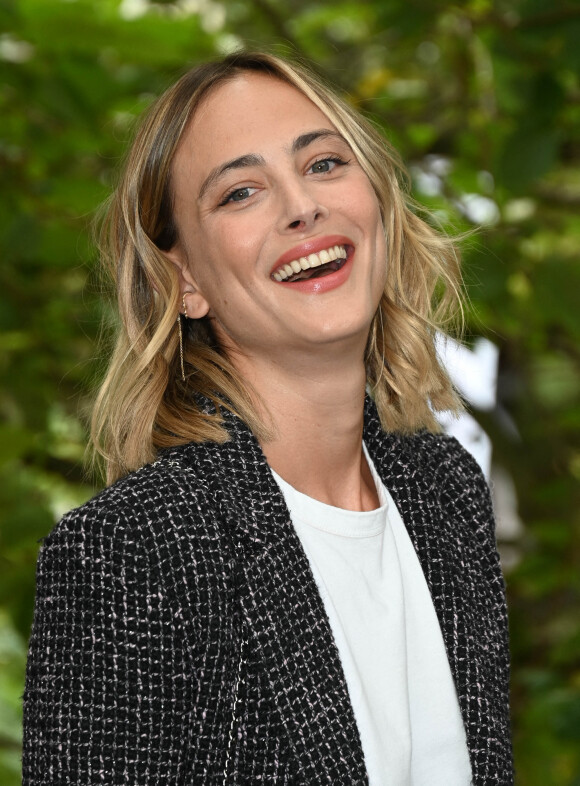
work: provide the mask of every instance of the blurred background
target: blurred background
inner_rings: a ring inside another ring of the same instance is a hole
[[[37,544],[63,512],[87,499],[100,485],[83,471],[87,413],[107,353],[96,342],[111,309],[103,293],[89,230],[94,210],[110,191],[137,117],[155,97],[190,65],[245,45],[306,57],[381,127],[408,164],[417,200],[430,208],[450,232],[477,229],[464,246],[465,276],[469,297],[467,346],[487,364],[487,394],[471,396],[475,443],[486,433],[491,441],[491,478],[499,521],[498,531],[509,596],[513,660],[513,725],[518,783],[522,786],[580,786],[580,2],[553,0],[332,0],[0,0],[0,784],[20,784],[21,694],[32,609]],[[465,389],[478,387],[468,364],[454,371]]]

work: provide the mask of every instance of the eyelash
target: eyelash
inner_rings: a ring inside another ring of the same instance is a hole
[[[310,165],[309,170],[310,170],[318,164],[329,161],[341,166],[347,165],[349,162],[337,155],[326,155],[316,160]]]
[[[244,191],[249,189],[251,187],[247,186],[248,187],[236,187],[227,192],[224,197],[219,203],[219,207],[225,206],[230,201],[232,196],[238,192]]]
[[[325,162],[331,162],[339,166],[347,165],[349,162],[337,155],[326,155],[314,161],[310,166],[308,171],[312,170],[317,164]],[[236,187],[227,192],[219,204],[220,207],[224,206],[229,203],[233,195],[239,192],[252,188],[248,186],[246,187]],[[318,174],[326,174],[324,173],[315,173]]]

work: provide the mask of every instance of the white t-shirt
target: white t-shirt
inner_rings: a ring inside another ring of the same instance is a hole
[[[300,493],[273,472],[284,496],[294,525],[308,558],[328,616],[340,656],[363,748],[370,786],[468,786],[471,782],[471,772],[463,723],[439,625],[427,585],[415,551],[394,502],[378,476],[367,453],[367,459],[377,487],[381,508],[367,512],[348,511],[325,504]]]

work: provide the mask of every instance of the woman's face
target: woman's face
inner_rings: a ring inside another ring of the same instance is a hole
[[[180,269],[183,287],[189,317],[211,316],[217,335],[234,355],[237,349],[249,357],[274,358],[281,353],[351,345],[362,351],[383,289],[386,273],[386,246],[378,202],[369,181],[347,144],[324,114],[297,89],[271,76],[247,73],[218,87],[201,103],[185,133],[174,162],[173,181],[179,244],[168,254]]]

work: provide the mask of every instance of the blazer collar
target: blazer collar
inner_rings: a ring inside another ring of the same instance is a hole
[[[488,644],[475,634],[478,629],[477,610],[471,601],[463,579],[465,550],[478,548],[472,531],[466,531],[461,509],[443,502],[446,474],[441,472],[441,450],[437,448],[438,437],[421,433],[410,436],[386,434],[382,431],[374,403],[367,399],[365,406],[365,443],[379,475],[396,503],[421,565],[441,629],[447,656],[456,688],[471,759],[488,744],[481,732],[480,705],[489,700],[481,680],[476,678],[482,649]],[[481,554],[481,565],[489,555]]]
[[[257,441],[242,422],[228,412],[223,413],[230,440],[224,444],[209,443],[199,446],[212,466],[213,476],[208,479],[222,520],[231,537],[237,560],[238,579],[236,588],[251,649],[258,653],[298,762],[302,780],[309,783],[346,783],[362,786],[368,782],[361,743],[338,653],[327,617],[306,556],[291,521],[288,509]]]

